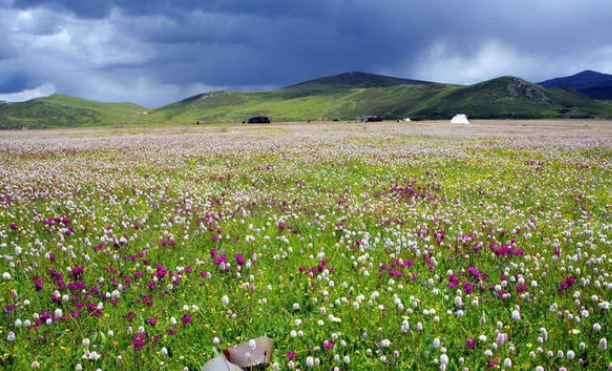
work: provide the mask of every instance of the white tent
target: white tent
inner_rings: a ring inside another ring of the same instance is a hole
[[[403,121],[406,122],[411,122],[410,118],[404,118]]]
[[[454,116],[451,121],[451,124],[470,124],[470,123],[466,115],[464,114],[458,114]]]

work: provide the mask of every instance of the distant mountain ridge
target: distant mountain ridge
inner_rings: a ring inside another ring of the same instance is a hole
[[[510,118],[517,119],[566,118],[612,118],[612,103],[591,98],[582,90],[589,89],[594,91],[603,87],[594,84],[605,81],[605,75],[588,71],[566,82],[562,79],[535,84],[513,76],[502,77],[471,85],[457,85],[398,78],[361,72],[351,72],[307,81],[273,91],[251,92],[221,91],[201,94],[152,110],[129,103],[103,103],[58,94],[25,102],[0,104],[0,128],[9,129],[22,128],[47,128],[121,125],[126,123],[135,124],[162,124],[229,123],[241,122],[253,116],[270,116],[273,121],[298,121],[336,119],[351,120],[366,116],[379,116],[389,120],[407,117],[425,119],[449,119],[457,113],[463,113],[474,119]],[[573,83],[586,87],[579,91],[569,87],[555,87],[559,84]]]
[[[349,86],[353,88],[387,87],[401,85],[433,84],[432,82],[408,79],[386,76],[356,71],[310,80],[285,87],[285,89],[314,85],[332,85],[338,87],[345,87]]]
[[[503,77],[467,86],[444,84],[415,80],[401,79],[358,72],[352,72],[308,81],[274,91],[262,92],[242,92],[226,91],[198,95],[151,111],[142,121],[153,123],[164,122],[182,124],[198,122],[206,123],[241,122],[252,116],[271,116],[274,121],[298,121],[336,118],[350,120],[360,117],[374,115],[390,119],[409,117],[428,119],[449,119],[457,113],[464,113],[473,118],[555,118],[612,117],[612,105],[592,99],[574,90],[562,88],[547,89],[516,77]]]
[[[605,74],[589,70],[587,70],[571,76],[551,79],[546,81],[541,82],[538,84],[546,88],[564,87],[576,90],[594,99],[605,100],[612,100],[612,75]]]

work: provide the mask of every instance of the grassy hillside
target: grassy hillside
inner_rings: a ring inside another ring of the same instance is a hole
[[[164,122],[185,124],[200,121],[204,123],[239,122],[251,116],[266,115],[277,121],[310,120],[321,118],[354,119],[361,116],[376,115],[386,118],[418,117],[428,119],[447,119],[460,112],[475,118],[519,118],[612,117],[612,104],[594,100],[576,91],[561,88],[547,89],[514,77],[504,77],[468,86],[451,85],[381,77],[377,79],[368,74],[344,74],[338,76],[311,81],[270,92],[245,93],[228,91],[203,94],[154,110],[150,115],[141,118],[141,122]]]
[[[92,101],[60,94],[56,94],[49,97],[30,100],[25,102],[5,103],[0,103],[0,129],[15,129],[24,127],[34,129],[68,127],[99,126],[115,125],[130,120],[135,120],[146,108],[130,103],[108,103]]]
[[[252,116],[270,116],[273,121],[298,121],[336,118],[350,121],[359,117],[374,115],[389,119],[408,117],[427,119],[448,119],[458,113],[464,113],[473,118],[567,118],[612,117],[612,102],[597,101],[577,91],[566,88],[546,89],[538,85],[513,77],[503,77],[468,86],[451,85],[404,79],[355,72],[308,81],[279,90],[266,92],[237,92],[231,91],[215,92],[199,95],[159,108],[144,115],[145,108],[129,103],[102,103],[61,95],[56,95],[20,103],[0,103],[0,128],[46,128],[114,125],[127,122],[135,124],[191,124],[199,121],[203,123],[231,123],[240,122]]]

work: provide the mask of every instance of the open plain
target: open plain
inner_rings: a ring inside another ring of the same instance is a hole
[[[611,365],[612,299],[612,121],[489,121],[460,125],[437,122],[334,123],[86,129],[0,132],[0,370],[27,370],[34,364],[45,370],[199,370],[206,361],[230,345],[266,334],[276,345],[272,366],[279,369],[422,370],[536,369],[603,370]]]

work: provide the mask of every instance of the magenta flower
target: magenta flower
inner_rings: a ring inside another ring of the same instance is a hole
[[[235,255],[235,259],[237,263],[237,264],[241,266],[245,264],[246,262],[245,258],[241,255],[243,254],[237,254]]]

